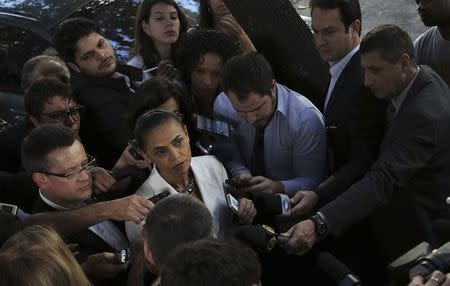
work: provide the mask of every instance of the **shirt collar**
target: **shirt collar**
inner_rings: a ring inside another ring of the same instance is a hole
[[[61,211],[63,210],[67,210],[68,208],[63,207],[53,202],[48,199],[42,194],[41,189],[39,189],[39,193],[40,197],[44,202],[45,203],[50,206],[56,209]]]
[[[276,111],[282,113],[285,117],[287,113],[287,108],[285,100],[287,97],[288,96],[284,96],[285,91],[280,84],[277,84],[276,95],[276,101],[277,107]],[[275,117],[275,114],[274,115]]]
[[[353,56],[359,49],[360,46],[358,45],[353,49],[344,57],[338,61],[333,62],[329,62],[330,66],[331,66],[330,71],[332,77],[334,78],[338,78],[342,71]]]
[[[391,99],[392,104],[395,110],[395,115],[397,115],[397,113],[406,97],[406,96],[411,88],[411,87],[418,75],[421,67],[417,66],[417,70],[416,73],[411,81],[407,87],[397,96]]]

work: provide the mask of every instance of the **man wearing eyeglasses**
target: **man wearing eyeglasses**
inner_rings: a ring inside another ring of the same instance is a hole
[[[69,242],[78,243],[79,261],[83,261],[89,256],[97,253],[106,252],[112,253],[120,251],[129,247],[128,240],[121,230],[121,225],[114,223],[110,220],[122,221],[137,218],[142,219],[153,205],[150,201],[134,196],[99,203],[95,203],[92,199],[92,178],[91,174],[95,166],[95,159],[86,154],[85,150],[77,134],[65,126],[61,125],[50,124],[40,126],[32,130],[24,139],[22,145],[23,163],[25,168],[39,188],[39,196],[34,205],[34,213],[47,212],[62,212],[66,213],[75,210],[90,207],[90,212],[84,216],[75,217],[76,223],[73,218],[65,220],[67,225],[79,230],[68,237]],[[115,274],[124,270],[128,265],[115,266]],[[79,223],[86,223],[86,227],[80,230]],[[105,273],[94,273],[94,276],[101,277]],[[107,261],[103,263],[113,263]]]
[[[27,90],[24,102],[27,113],[26,117],[20,120],[14,125],[2,132],[0,143],[0,170],[1,174],[0,179],[2,186],[8,186],[8,188],[1,192],[6,198],[1,197],[1,201],[18,205],[28,212],[36,196],[35,187],[28,175],[23,173],[23,169],[21,163],[21,158],[20,145],[23,139],[30,130],[43,124],[61,124],[65,125],[78,133],[80,126],[81,113],[84,107],[77,105],[74,97],[68,85],[55,76],[37,78]]]

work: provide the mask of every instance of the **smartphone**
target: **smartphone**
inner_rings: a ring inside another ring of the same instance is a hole
[[[16,215],[17,213],[18,207],[15,205],[8,204],[2,203],[0,203],[0,210],[3,211],[10,213],[13,215]]]
[[[209,118],[200,115],[196,115],[196,122],[197,128],[199,131],[203,131],[217,135],[228,137],[230,136],[230,126],[227,122],[209,119]]]
[[[113,263],[118,264],[124,263],[131,259],[131,249],[129,248],[125,248],[127,249],[124,249],[115,253],[114,254],[114,259]]]
[[[145,158],[140,154],[140,150],[138,146],[137,147],[137,143],[136,139],[133,139],[128,141],[128,145],[131,147],[128,150],[131,155],[137,160],[142,160]]]
[[[238,200],[231,195],[232,194],[227,194],[226,197],[227,203],[229,207],[234,213],[238,213],[238,208],[239,204]]]
[[[197,140],[195,144],[198,149],[204,154],[207,155],[211,155],[214,151],[214,146],[211,144],[206,144],[200,140]]]
[[[168,191],[163,191],[163,192],[154,196],[148,199],[155,204],[159,202],[161,200],[170,195],[170,192]]]

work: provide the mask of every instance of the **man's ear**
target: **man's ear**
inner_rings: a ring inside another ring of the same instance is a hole
[[[359,36],[360,28],[361,30],[361,22],[360,20],[356,20],[352,22],[349,27],[350,32],[352,32],[352,37]]]
[[[30,121],[31,121],[35,128],[36,127],[39,125],[39,122],[35,116],[31,115],[28,116],[28,117]]]
[[[44,189],[45,190],[48,185],[48,181],[46,176],[44,174],[40,173],[33,173],[32,176],[32,178],[35,183],[40,189]]]
[[[150,264],[155,265],[155,263],[151,252],[146,240],[144,238],[143,247],[144,254],[146,258],[146,259]]]
[[[412,64],[412,60],[411,57],[407,54],[403,54],[402,56],[401,54],[400,63],[401,61],[402,70],[404,71],[409,68],[410,68]]]
[[[67,62],[67,65],[68,67],[76,72],[80,73],[81,71],[77,65],[71,62]]]
[[[276,96],[276,93],[277,87],[275,79],[273,79],[272,82],[271,93],[272,91],[272,97]]]

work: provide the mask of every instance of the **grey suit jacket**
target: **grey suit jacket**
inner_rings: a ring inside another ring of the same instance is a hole
[[[394,245],[398,252],[408,249],[415,243],[428,238],[424,233],[429,231],[428,227],[433,219],[448,217],[447,207],[445,201],[450,194],[450,94],[447,84],[433,71],[424,65],[420,71],[397,114],[383,138],[378,158],[361,180],[357,182],[333,201],[319,210],[325,216],[330,234],[337,235],[353,224],[372,214],[372,218],[379,222],[374,224],[379,227],[376,231],[381,240],[390,241],[385,244]],[[372,212],[380,208],[384,211]],[[410,242],[406,243],[409,238]]]

